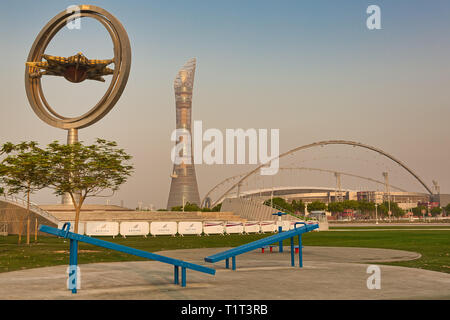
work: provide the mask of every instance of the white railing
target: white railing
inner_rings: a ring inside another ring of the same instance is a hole
[[[0,223],[0,236],[7,236],[8,234],[8,224],[4,223]]]
[[[56,224],[58,224],[59,220],[48,212],[42,209],[32,202],[30,202],[30,209],[31,211]],[[8,195],[3,195],[0,199],[6,202],[8,202],[19,206],[25,209],[27,208],[27,202],[25,199],[14,196]]]

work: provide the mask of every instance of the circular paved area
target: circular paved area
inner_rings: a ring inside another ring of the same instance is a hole
[[[298,268],[298,260],[296,254],[296,267],[291,267],[289,247],[282,253],[263,253],[256,251],[237,256],[237,271],[226,269],[223,261],[213,265],[203,262],[204,257],[227,249],[217,248],[178,250],[159,252],[161,254],[191,262],[214,267],[217,271],[215,276],[187,270],[187,287],[183,288],[173,284],[173,266],[153,261],[102,263],[81,265],[81,288],[77,294],[71,294],[66,288],[66,266],[49,267],[3,273],[0,274],[0,299],[187,299],[191,300],[212,299],[284,299],[288,300],[303,299],[450,299],[450,274],[410,268],[379,265],[381,272],[381,289],[368,290],[367,280],[371,274],[366,273],[368,266],[377,262],[397,261],[416,259],[421,256],[416,253],[396,250],[356,248],[316,247],[304,247],[304,268]]]

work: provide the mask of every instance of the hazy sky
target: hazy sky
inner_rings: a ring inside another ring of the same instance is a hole
[[[279,128],[281,153],[297,146],[328,139],[341,139],[357,141],[378,147],[402,160],[429,184],[433,178],[441,184],[441,192],[450,193],[450,92],[450,1],[444,1],[205,1],[172,1],[91,1],[87,2],[102,7],[117,17],[127,30],[131,42],[133,59],[129,81],[122,97],[112,111],[98,123],[79,132],[80,140],[91,142],[97,137],[114,140],[134,157],[135,174],[110,201],[117,204],[123,199],[127,207],[135,207],[139,201],[165,208],[169,190],[171,167],[170,152],[173,145],[170,135],[175,125],[175,108],[173,81],[177,72],[188,59],[197,57],[197,66],[193,103],[193,120],[202,120],[204,128]],[[1,65],[0,70],[0,142],[11,141],[35,140],[44,145],[54,140],[66,141],[66,132],[43,123],[31,110],[24,89],[24,65],[33,40],[47,21],[70,5],[78,4],[72,1],[19,1],[2,1],[4,10],[0,12]],[[62,29],[47,50],[48,54],[68,56],[81,51],[89,58],[104,59],[112,57],[112,43],[98,22],[83,19],[81,30]],[[78,85],[70,84],[63,78],[47,78],[43,80],[44,91],[50,103],[61,113],[73,116],[89,109],[102,95],[107,84],[86,81]],[[221,179],[245,171],[253,166],[203,166],[197,166],[197,177],[201,196]],[[366,9],[371,3],[381,7],[381,30],[368,30],[366,26]],[[376,166],[355,164],[360,173],[380,179],[382,175]],[[58,201],[47,189],[34,196],[37,202],[54,203]],[[349,155],[353,149],[345,147],[335,152]],[[416,182],[409,187],[414,191],[425,191]],[[322,157],[326,157],[327,147],[321,149]],[[322,159],[320,167],[328,167]]]

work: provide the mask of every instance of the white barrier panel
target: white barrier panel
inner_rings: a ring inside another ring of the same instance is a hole
[[[264,221],[260,222],[260,228],[261,232],[275,232],[276,230],[276,225],[274,221]]]
[[[260,232],[260,223],[256,221],[246,221],[244,225],[244,232],[247,233],[256,233]]]
[[[223,222],[204,222],[203,225],[203,232],[208,235],[211,234],[223,234],[224,232],[224,227]]]
[[[87,222],[86,223],[86,235],[91,236],[117,236],[119,233],[119,223],[117,222],[94,221],[89,221]]]
[[[282,227],[282,231],[289,231],[291,227],[291,225],[290,221],[277,221],[276,224],[276,232],[278,232],[279,225],[280,226]]]
[[[155,236],[158,235],[176,235],[177,231],[177,222],[152,222],[150,226],[150,234]]]
[[[299,220],[297,221],[290,221],[290,230],[294,229],[295,227],[295,223],[301,222],[305,222],[300,220]],[[298,223],[297,228],[303,226],[303,224],[299,224]]]
[[[202,222],[198,221],[199,222],[179,222],[178,225],[178,233],[181,235],[200,235],[202,234],[203,228]]]
[[[244,230],[244,227],[242,222],[227,222],[225,225],[225,232],[228,234],[242,234]]]
[[[282,231],[289,231],[291,227],[291,221],[282,221]]]
[[[79,222],[78,227],[78,234],[84,235],[85,231],[85,223],[83,222]],[[76,232],[74,231],[75,223],[74,221],[66,221],[66,222],[70,222],[70,227],[69,231],[72,232]],[[61,229],[63,226],[65,222],[60,222],[58,224],[58,229]]]
[[[148,235],[150,231],[149,228],[149,223],[147,222],[121,222],[120,225],[120,234],[124,236],[132,236],[134,235],[138,236],[139,235],[144,236]]]

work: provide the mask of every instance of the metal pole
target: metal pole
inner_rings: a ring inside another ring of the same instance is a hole
[[[291,266],[293,267],[295,266],[295,262],[294,259],[295,261],[294,246],[294,237],[292,237],[290,238],[291,254]]]
[[[182,287],[186,287],[186,267],[182,267]]]
[[[70,246],[69,267],[69,290],[73,290],[72,291],[73,294],[77,293],[77,266],[78,244],[78,240],[76,240],[70,239]]]
[[[78,142],[79,142],[78,137],[78,129],[73,128],[68,130],[67,131],[67,145],[74,144]],[[62,197],[62,204],[67,205],[73,205],[73,202],[71,197],[69,193],[65,193]],[[78,194],[75,196],[78,197]]]
[[[388,210],[389,222],[391,222],[391,217],[390,200],[390,191],[389,187],[388,172],[383,172],[383,175],[385,179],[385,183],[387,198],[388,206]]]
[[[302,239],[300,234],[298,235],[299,249],[299,267],[301,268],[303,267],[302,254]]]
[[[279,241],[279,252],[282,253],[283,251],[283,241],[281,241],[283,240]],[[278,233],[281,233],[282,231],[282,226],[279,226],[278,229]],[[278,218],[281,220],[281,216]],[[280,225],[281,223],[281,222],[280,220]]]
[[[376,214],[376,224],[378,224],[377,208],[378,204],[376,203],[375,202]]]
[[[179,266],[174,266],[174,284],[179,284]]]

